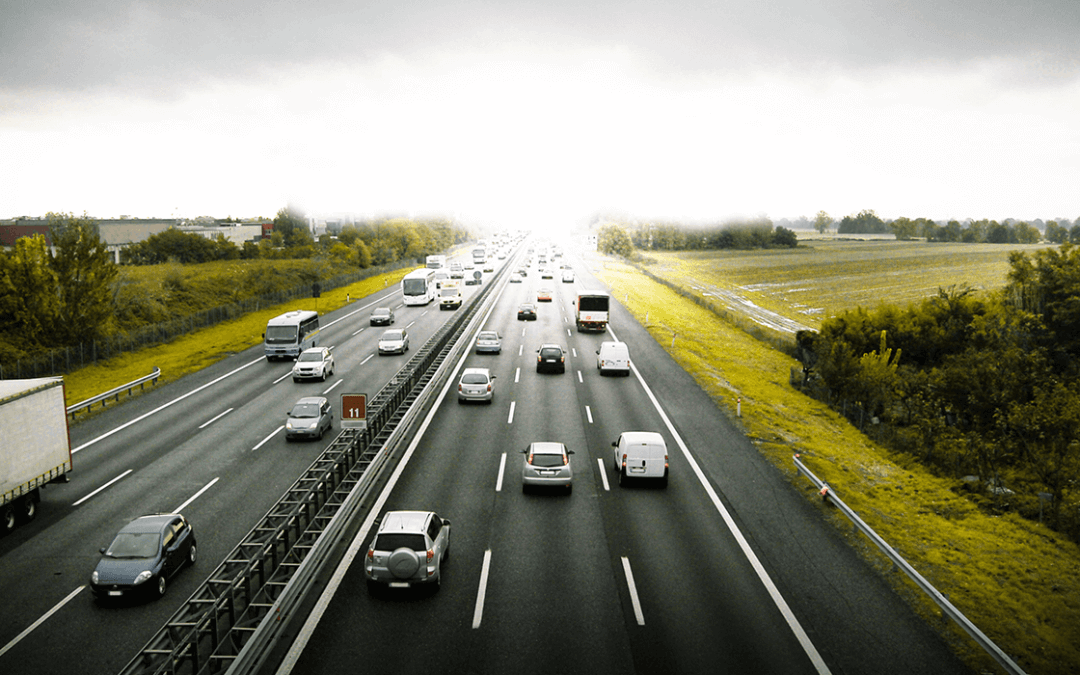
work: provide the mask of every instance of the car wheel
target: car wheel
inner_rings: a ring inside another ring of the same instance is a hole
[[[300,382],[299,381],[299,379],[295,377],[292,378],[292,379],[294,383]]]
[[[367,583],[367,588],[370,596],[377,596],[381,590],[381,585],[377,582],[368,578]]]
[[[36,515],[36,502],[32,494],[27,494],[22,501],[22,507],[20,511],[20,515],[24,523],[28,523],[34,519]]]
[[[15,529],[16,525],[16,514],[13,503],[0,508],[0,530],[4,534],[9,533]]]
[[[195,565],[197,558],[197,551],[196,544],[192,542],[188,555],[188,559],[189,565]]]
[[[567,493],[568,495],[572,494],[573,488],[572,484],[568,484],[570,485],[567,485]]]
[[[621,487],[625,487],[627,479],[627,476],[625,470],[619,470],[618,483]]]
[[[165,595],[167,588],[165,577],[159,574],[156,586],[156,593],[159,598]]]
[[[395,578],[402,579],[407,579],[413,576],[419,570],[420,562],[417,552],[405,546],[394,551],[388,558],[388,567]]]
[[[668,482],[668,475],[666,472],[663,477],[660,480],[660,487],[663,488],[667,488]]]
[[[321,381],[324,382],[326,381],[327,377],[327,371],[326,373],[325,369],[321,375]]]

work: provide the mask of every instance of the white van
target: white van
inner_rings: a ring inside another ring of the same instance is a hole
[[[668,456],[666,444],[661,434],[654,432],[631,431],[622,433],[618,439],[612,443],[614,449],[613,458],[613,469],[617,472],[619,485],[624,486],[628,478],[655,478],[660,480],[661,486],[666,487],[668,480]]]
[[[613,341],[606,341],[601,343],[600,348],[595,352],[598,356],[597,367],[601,375],[611,372],[619,373],[625,376],[630,375],[630,364],[628,347],[626,343]]]

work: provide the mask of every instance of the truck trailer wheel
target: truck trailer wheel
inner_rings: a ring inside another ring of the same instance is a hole
[[[18,515],[23,523],[28,523],[34,519],[36,515],[36,507],[37,501],[36,494],[32,493],[23,497],[21,507],[19,508]]]
[[[16,523],[16,512],[14,507],[14,503],[10,503],[0,508],[0,535],[9,533],[15,529]]]

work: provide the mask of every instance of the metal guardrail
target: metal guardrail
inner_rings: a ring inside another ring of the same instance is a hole
[[[114,397],[119,401],[120,393],[127,390],[130,397],[132,388],[139,386],[142,390],[146,382],[156,383],[160,376],[161,372],[160,368],[155,367],[152,373],[131,382],[125,384],[81,402],[68,407],[66,410],[68,415],[74,416],[77,412],[84,409],[88,410],[96,403],[101,402],[104,408],[107,400]]]
[[[343,431],[195,592],[120,673],[126,674],[197,673],[217,672],[256,673],[262,666],[323,567],[334,562],[332,553],[349,522],[364,514],[367,493],[385,469],[391,469],[401,457],[396,448],[425,408],[431,404],[439,380],[448,377],[447,355],[468,346],[459,336],[476,323],[479,310],[491,300],[494,279],[439,330],[368,404],[368,429]]]
[[[799,473],[807,478],[815,485],[823,499],[837,507],[853,524],[856,530],[867,536],[873,543],[925,593],[941,608],[944,614],[958,625],[966,632],[1010,675],[1027,675],[996,643],[989,638],[949,601],[947,597],[935,588],[837,496],[829,485],[815,476],[800,459],[798,455],[793,455],[793,460]]]

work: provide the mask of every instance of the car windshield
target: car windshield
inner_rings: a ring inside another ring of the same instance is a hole
[[[301,404],[296,404],[289,414],[290,417],[297,418],[314,418],[319,416],[320,407],[318,404],[306,403]]]
[[[386,533],[378,535],[374,548],[380,551],[394,551],[400,548],[407,548],[416,551],[422,551],[426,550],[426,542],[423,534],[395,533]]]
[[[296,341],[297,333],[297,326],[268,326],[266,331],[265,338],[266,342],[271,343],[291,343]]]
[[[487,375],[474,373],[463,374],[462,381],[463,384],[485,384],[489,381]]]
[[[402,339],[400,331],[387,331],[382,335],[381,339],[385,341],[397,341]]]
[[[299,356],[298,361],[305,362],[319,362],[323,360],[322,352],[311,353],[313,352],[304,352]]]
[[[149,533],[119,533],[107,549],[105,555],[114,558],[149,558],[157,555],[160,536],[156,531]]]
[[[537,467],[555,467],[562,466],[566,463],[561,453],[535,453],[531,455],[530,464]]]

